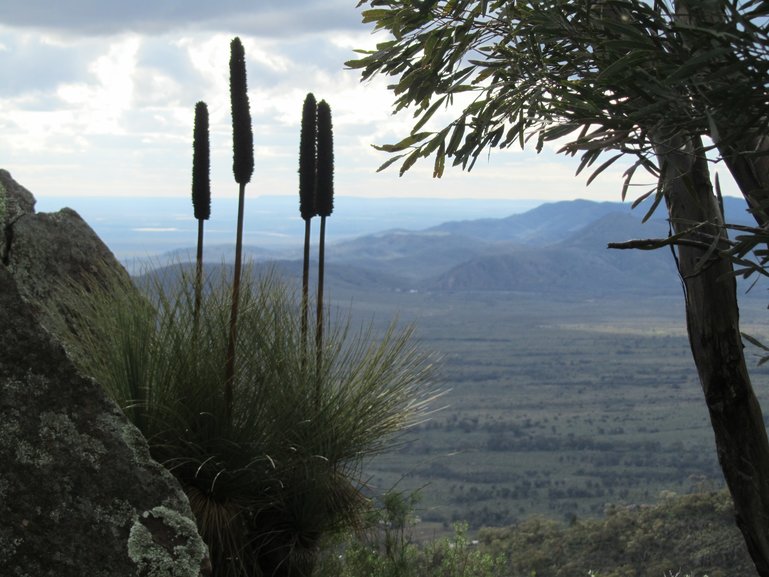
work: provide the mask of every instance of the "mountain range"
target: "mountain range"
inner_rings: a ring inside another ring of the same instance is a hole
[[[597,297],[619,293],[651,296],[679,292],[681,284],[669,249],[650,251],[608,249],[606,244],[640,238],[665,238],[669,233],[662,209],[645,223],[641,221],[646,212],[643,206],[631,210],[627,204],[575,200],[544,204],[525,212],[506,217],[450,221],[420,230],[392,229],[330,244],[326,250],[326,282],[331,290],[444,291],[502,291],[533,292],[551,295],[566,293]],[[246,247],[245,255],[263,266],[273,267],[294,278],[299,277],[301,266],[297,249]],[[739,224],[752,224],[743,200],[727,197],[724,202],[727,221]],[[207,263],[221,263],[230,258],[231,248],[218,246],[206,250]],[[166,255],[157,262],[188,260],[192,249]]]

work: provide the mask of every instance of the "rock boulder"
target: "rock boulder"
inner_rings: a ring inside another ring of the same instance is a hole
[[[195,577],[209,573],[207,550],[197,532],[187,498],[171,474],[151,458],[145,439],[93,380],[79,373],[56,338],[45,328],[45,299],[54,299],[61,282],[80,278],[104,265],[125,273],[109,251],[76,212],[66,209],[54,214],[35,214],[33,197],[4,171],[0,170],[0,464],[0,574],[10,577]]]

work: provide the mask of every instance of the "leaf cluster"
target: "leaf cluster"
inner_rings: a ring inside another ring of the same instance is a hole
[[[501,0],[445,0],[421,3],[392,0],[361,0],[363,20],[391,36],[371,50],[358,50],[362,57],[347,62],[348,67],[359,70],[364,80],[380,74],[393,78],[394,111],[413,109],[414,124],[410,134],[398,142],[376,147],[394,154],[379,170],[401,160],[401,175],[419,159],[434,155],[433,176],[442,176],[447,160],[469,171],[484,151],[534,142],[538,151],[550,140],[562,143],[561,152],[581,156],[578,172],[592,166],[590,181],[624,155],[631,155],[635,160],[627,172],[623,196],[639,166],[657,174],[649,135],[659,126],[692,134],[737,133],[750,129],[760,133],[766,128],[769,8],[757,0],[723,0],[705,3],[679,2],[678,14],[671,0],[531,0],[512,2]],[[438,109],[457,108],[456,118],[442,128],[425,130]],[[707,26],[697,24],[706,18],[712,23]],[[605,153],[608,157],[592,167]]]

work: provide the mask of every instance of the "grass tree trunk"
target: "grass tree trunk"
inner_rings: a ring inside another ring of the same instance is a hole
[[[197,235],[196,262],[194,281],[194,298],[193,321],[193,331],[197,333],[199,323],[200,311],[202,304],[203,267],[204,220],[205,219],[198,219]]]
[[[769,442],[761,409],[752,387],[743,352],[743,344],[740,332],[736,285],[731,262],[707,249],[715,239],[724,238],[723,219],[717,198],[713,192],[701,139],[684,137],[676,134],[659,140],[656,150],[663,172],[664,194],[671,222],[676,233],[686,233],[678,249],[677,264],[685,290],[687,326],[691,348],[708,409],[715,438],[719,461],[735,505],[737,522],[759,574],[763,577],[769,577]],[[692,223],[712,222],[707,228],[688,233]]]
[[[235,180],[239,185],[239,193],[235,257],[233,277],[232,300],[225,374],[225,404],[227,421],[231,423],[235,372],[235,357],[236,353],[238,309],[240,298],[240,288],[242,261],[242,248],[244,201],[246,183],[250,182],[254,170],[253,137],[247,89],[245,55],[241,40],[236,37],[231,43],[230,74],[230,85],[233,132],[233,172]]]
[[[321,217],[320,222],[320,236],[318,254],[318,275],[316,321],[316,333],[315,337],[316,345],[316,362],[317,370],[321,372],[323,357],[323,338],[324,332],[323,328],[324,322],[323,306],[324,292],[325,252],[326,217]],[[320,386],[320,379],[318,379],[318,386]]]

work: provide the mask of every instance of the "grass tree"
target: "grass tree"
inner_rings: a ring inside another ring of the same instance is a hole
[[[323,345],[323,308],[325,264],[325,235],[326,219],[333,212],[334,181],[333,183],[334,170],[333,135],[330,106],[323,99],[317,106],[317,129],[318,133],[317,156],[317,176],[316,211],[320,218],[320,232],[318,270],[318,285],[316,331],[316,353],[318,366],[322,365]]]
[[[311,220],[317,213],[315,209],[317,177],[317,103],[313,94],[308,92],[303,105],[300,138],[299,167],[299,182],[300,214],[305,223],[302,288],[301,319],[303,356],[306,357],[308,332],[309,298],[309,272]]]
[[[192,200],[194,216],[198,222],[195,286],[195,318],[199,315],[201,302],[203,257],[204,221],[210,219],[211,205],[210,174],[209,113],[205,102],[201,101],[195,105],[193,140],[192,187]]]
[[[363,523],[370,503],[364,495],[363,459],[391,448],[395,433],[424,418],[431,399],[432,359],[413,345],[410,330],[389,329],[381,339],[366,329],[353,333],[344,323],[328,331],[321,397],[316,399],[313,379],[305,378],[316,370],[310,356],[307,370],[301,365],[301,329],[296,298],[284,283],[269,274],[259,279],[243,271],[234,392],[237,402],[232,407],[222,386],[221,360],[229,346],[230,281],[224,276],[211,278],[211,290],[205,292],[196,333],[191,285],[182,266],[149,282],[145,296],[124,283],[107,286],[97,284],[73,293],[68,321],[63,324],[67,346],[86,373],[97,378],[146,437],[153,457],[172,471],[187,494],[200,531],[209,548],[215,577],[293,577],[310,575],[324,536]],[[210,354],[199,355],[191,344],[196,338]]]
[[[245,53],[241,40],[237,37],[231,41],[230,70],[230,85],[233,138],[233,171],[235,180],[239,185],[237,228],[234,270],[233,275],[231,312],[229,326],[229,341],[226,357],[226,368],[225,389],[228,409],[227,419],[231,419],[231,412],[233,389],[233,382],[235,378],[235,362],[238,312],[242,263],[242,245],[245,186],[250,181],[254,168],[253,137],[247,87]]]

